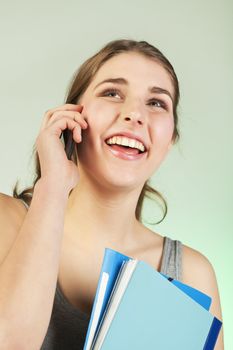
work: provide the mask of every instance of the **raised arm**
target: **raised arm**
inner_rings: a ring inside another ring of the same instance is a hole
[[[39,135],[36,141],[36,145],[41,167],[41,177],[35,186],[32,200],[28,211],[20,227],[11,219],[15,214],[15,206],[8,203],[14,198],[7,199],[4,195],[0,195],[0,225],[1,229],[0,240],[0,350],[38,350],[42,345],[50,320],[55,292],[59,266],[61,244],[64,228],[65,209],[70,191],[77,184],[79,177],[77,164],[68,159],[60,138],[62,131],[66,129],[72,130],[72,136],[76,142],[81,142],[81,127],[86,128],[86,122],[78,111],[82,111],[80,106],[68,104],[46,112]]]

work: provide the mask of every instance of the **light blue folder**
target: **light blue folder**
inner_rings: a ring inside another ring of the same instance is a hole
[[[211,300],[208,296],[199,291],[180,282],[175,280],[168,281],[169,276],[164,275],[158,272],[149,265],[142,261],[137,261],[136,267],[107,332],[104,336],[104,340],[100,347],[92,346],[93,338],[96,338],[96,330],[101,325],[102,330],[105,320],[101,323],[105,310],[115,283],[123,266],[127,265],[126,262],[132,259],[120,253],[110,249],[106,249],[98,286],[90,321],[85,344],[84,349],[109,349],[113,350],[118,349],[168,349],[177,349],[181,350],[186,349],[194,350],[203,349],[207,350],[213,349],[222,323],[208,312]],[[105,284],[103,281],[105,275]]]

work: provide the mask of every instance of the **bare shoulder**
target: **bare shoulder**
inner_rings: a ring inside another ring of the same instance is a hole
[[[22,201],[18,199],[3,193],[0,193],[0,216],[1,222],[5,219],[10,219],[12,224],[15,225],[19,224],[23,221],[22,220],[27,212],[27,210]]]
[[[214,269],[212,264],[205,255],[198,251],[190,247],[183,245],[183,279],[184,283],[190,284],[194,287],[199,289],[206,293],[212,293],[216,291],[217,285],[216,277]]]
[[[219,293],[218,285],[214,268],[212,264],[207,257],[198,251],[187,246],[183,245],[183,259],[182,263],[183,267],[183,282],[205,293],[211,297],[212,301],[210,311],[214,315],[222,321],[222,315],[220,298]],[[223,330],[221,330],[215,349],[220,350],[224,349],[223,344]]]
[[[23,204],[19,199],[12,197],[3,193],[0,193],[0,265],[13,243],[21,226],[25,216],[27,212],[27,210]]]

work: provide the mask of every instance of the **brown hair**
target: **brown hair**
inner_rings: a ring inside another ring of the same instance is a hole
[[[98,52],[83,63],[75,73],[70,83],[65,101],[65,103],[73,104],[77,104],[79,100],[85,92],[97,72],[106,61],[121,53],[130,52],[134,52],[139,53],[153,60],[161,65],[169,74],[174,88],[173,105],[174,129],[172,139],[173,143],[176,143],[179,139],[177,108],[180,96],[178,79],[171,64],[165,56],[155,47],[144,41],[139,41],[123,39],[121,40],[115,40],[110,42],[106,45]],[[18,191],[18,179],[14,186],[13,191],[13,197],[23,199],[29,206],[31,201],[35,185],[41,176],[41,172],[39,159],[35,144],[34,143],[32,155],[35,160],[35,179],[32,186],[27,188],[22,191]],[[136,218],[141,221],[142,208],[144,199],[146,197],[150,198],[149,193],[160,199],[164,206],[164,213],[163,217],[157,224],[161,222],[165,217],[167,213],[167,204],[162,195],[148,184],[149,180],[145,182],[139,197],[136,208]],[[77,159],[76,150],[75,148],[70,158],[77,164]],[[65,146],[67,141],[67,133],[64,133],[64,140]]]

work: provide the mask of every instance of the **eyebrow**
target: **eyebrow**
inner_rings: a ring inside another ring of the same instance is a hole
[[[94,90],[100,85],[104,83],[113,83],[123,85],[129,85],[128,81],[126,79],[122,78],[108,78],[99,83],[95,86]],[[152,93],[165,94],[169,96],[173,103],[173,99],[171,93],[167,90],[157,86],[153,86],[153,87],[148,88],[148,91]]]

